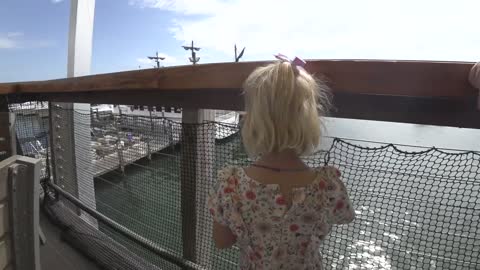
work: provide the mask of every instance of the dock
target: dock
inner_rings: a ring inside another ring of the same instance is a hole
[[[123,170],[126,166],[145,158],[150,159],[152,154],[176,145],[180,142],[182,113],[174,111],[164,112],[150,111],[146,108],[132,110],[128,107],[124,106],[122,113],[111,105],[105,105],[91,111],[92,119],[91,128],[99,130],[103,133],[108,133],[116,137],[117,143],[113,141],[105,144],[97,144],[98,137],[92,136],[91,148],[92,154],[92,167],[94,178],[118,169]],[[30,102],[22,104],[13,104],[10,109],[17,116],[17,134],[24,134],[25,127],[37,127],[29,133],[27,138],[19,138],[24,154],[40,158],[45,163],[48,146],[47,141],[39,139],[39,134],[43,134],[49,129],[47,120],[49,113],[48,103],[42,102]],[[238,132],[238,113],[233,111],[217,111],[215,117],[215,140],[223,140]],[[142,137],[129,142],[123,134],[115,134],[122,130],[129,130]],[[42,168],[42,176],[46,171],[46,164]]]
[[[152,154],[159,151],[163,150],[172,145],[171,143],[150,143],[150,145],[146,142],[139,142],[125,149],[114,152],[99,159],[93,160],[92,162],[94,174],[94,177],[97,177],[114,170],[118,169],[122,170],[125,166],[144,158],[148,158]],[[179,142],[178,139],[175,144]]]
[[[148,140],[144,141],[138,141],[127,147],[117,147],[111,144],[111,148],[108,154],[92,161],[94,174],[94,178],[118,169],[124,171],[124,167],[145,158],[151,159],[151,155],[179,143],[181,136],[181,130],[180,128],[170,128],[169,133],[164,139],[160,138],[160,134],[154,134],[149,136]],[[217,120],[215,132],[215,140],[223,140],[233,135],[238,132],[238,128],[236,124],[236,113],[222,115],[221,119],[217,117]],[[149,132],[149,127],[137,127],[141,134],[143,132]],[[177,122],[180,127],[181,123]],[[91,151],[95,151],[93,147]]]

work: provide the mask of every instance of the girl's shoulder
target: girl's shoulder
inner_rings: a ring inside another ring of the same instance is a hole
[[[345,192],[346,190],[345,185],[341,179],[341,173],[339,169],[330,165],[326,165],[328,166],[323,166],[315,168],[317,175],[316,181],[320,190],[329,191],[341,191]]]
[[[254,185],[262,186],[262,184],[255,181],[248,181],[252,179],[247,176],[243,167],[236,165],[229,165],[224,167],[219,170],[217,176],[218,184],[222,185],[226,185],[231,187],[236,186],[247,183],[250,186]],[[322,182],[322,181],[331,186],[340,187],[344,188],[344,184],[341,180],[341,173],[339,169],[333,166],[327,165],[329,166],[321,166],[312,168],[317,174],[316,180],[313,182]]]
[[[219,181],[227,181],[228,179],[235,178],[239,179],[244,177],[244,172],[242,167],[241,166],[233,165],[228,165],[218,170],[217,176]]]
[[[230,165],[222,168],[218,170],[217,177],[217,187],[224,191],[225,194],[232,193],[236,193],[241,189],[241,187],[245,181],[246,176],[244,171],[241,166]]]
[[[332,166],[327,166],[318,168],[319,175],[318,179],[318,190],[322,192],[319,193],[327,196],[321,196],[323,199],[323,205],[327,206],[327,218],[329,223],[334,224],[343,224],[351,222],[355,217],[355,213],[351,202],[348,193],[346,186],[342,180],[340,170]]]
[[[322,166],[314,168],[318,175],[324,178],[334,180],[336,179],[340,179],[341,175],[341,173],[339,169],[335,167],[330,165],[325,165],[327,166]]]
[[[229,165],[224,167],[219,170],[217,175],[219,181],[225,181],[231,178],[235,178],[240,179],[246,178],[245,172],[242,166],[234,165]],[[319,176],[327,180],[335,180],[340,179],[341,173],[339,169],[331,165],[323,166],[312,168],[315,172],[316,171]]]

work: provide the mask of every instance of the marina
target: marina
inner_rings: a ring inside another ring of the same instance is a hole
[[[177,145],[180,141],[182,131],[181,126],[182,115],[180,111],[158,111],[146,108],[122,105],[118,106],[102,104],[92,106],[90,114],[80,111],[74,113],[91,117],[91,135],[90,149],[93,159],[91,160],[94,176],[100,176],[114,170],[119,170],[123,172],[125,167],[141,159],[151,160],[152,154]],[[10,108],[16,117],[16,125],[17,133],[22,135],[18,138],[21,152],[25,155],[41,159],[44,165],[41,174],[46,175],[46,158],[49,144],[46,135],[49,129],[48,118],[49,113],[48,104],[40,102],[38,103],[15,104]],[[215,140],[221,140],[225,139],[236,133],[239,119],[239,113],[231,111],[217,111],[215,121],[223,127],[215,130]]]

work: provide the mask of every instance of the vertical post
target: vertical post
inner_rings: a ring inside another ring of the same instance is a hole
[[[16,117],[15,113],[11,112],[8,113],[9,127],[9,134],[6,136],[9,136],[10,144],[10,149],[12,157],[13,155],[22,154],[22,152],[20,144],[18,140],[17,139],[17,134],[15,126]]]
[[[116,144],[117,151],[119,163],[119,168],[121,171],[124,176],[125,174],[125,164],[123,152],[124,148],[124,144],[122,140],[121,141],[121,136],[120,131],[119,131],[121,127],[117,124],[117,121],[114,116],[113,122],[114,120],[114,126],[116,130],[117,139]]]
[[[96,205],[93,179],[92,156],[90,142],[91,142],[90,125],[91,127],[90,104],[55,103],[49,105],[54,106],[54,114],[50,115],[52,124],[51,133],[53,137],[52,151],[55,162],[54,174],[56,178],[57,183],[73,195],[78,197],[83,203],[95,209]],[[68,77],[88,75],[90,71],[94,16],[95,0],[71,0],[71,6],[67,74]],[[96,221],[81,210],[80,214],[85,220],[94,226],[97,226]]]
[[[125,163],[123,153],[123,144],[119,137],[118,136],[117,147],[117,151],[119,162],[119,168],[122,173],[122,175],[125,175]]]
[[[150,125],[150,134],[147,134],[147,157],[150,161],[152,158],[152,147],[151,143],[154,139],[154,135],[153,137],[154,131],[154,125],[152,111],[152,107],[149,106],[148,109],[149,107]]]
[[[215,148],[215,124],[205,122],[215,120],[215,111],[211,110],[182,110],[182,139],[181,149],[182,153],[181,176],[182,230],[183,252],[184,257],[203,266],[207,269],[211,269],[211,259],[212,223],[205,205],[206,200],[209,188],[214,182]]]
[[[0,126],[2,127],[0,130],[0,161],[14,154],[13,152],[15,148],[12,147],[13,142],[12,139],[12,129],[15,128],[11,124],[8,106],[8,101],[6,96],[0,96]],[[3,128],[8,127],[10,128]]]
[[[98,120],[98,109],[94,108],[93,110],[91,107],[91,115],[92,119],[97,120]]]
[[[4,159],[17,154],[17,144],[16,132],[14,122],[15,124],[16,118],[15,113],[9,113],[8,100],[6,96],[0,96],[0,127],[2,127],[0,131],[0,161]]]
[[[40,185],[39,185],[41,165],[41,161],[38,159],[16,156],[14,164],[9,166],[8,176],[9,196],[10,214],[12,229],[12,247],[14,258],[13,268],[19,270],[36,269],[40,269],[39,230],[39,199]]]
[[[123,155],[123,147],[120,140],[119,140],[117,144],[117,150],[119,161],[119,166],[120,170],[122,173],[122,175],[125,175],[125,163]]]

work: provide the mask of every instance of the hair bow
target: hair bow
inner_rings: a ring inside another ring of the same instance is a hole
[[[281,61],[286,62],[290,62],[294,67],[304,69],[305,65],[306,65],[306,61],[298,57],[295,57],[294,60],[290,60],[287,56],[284,55],[279,53],[279,54],[273,56]]]

